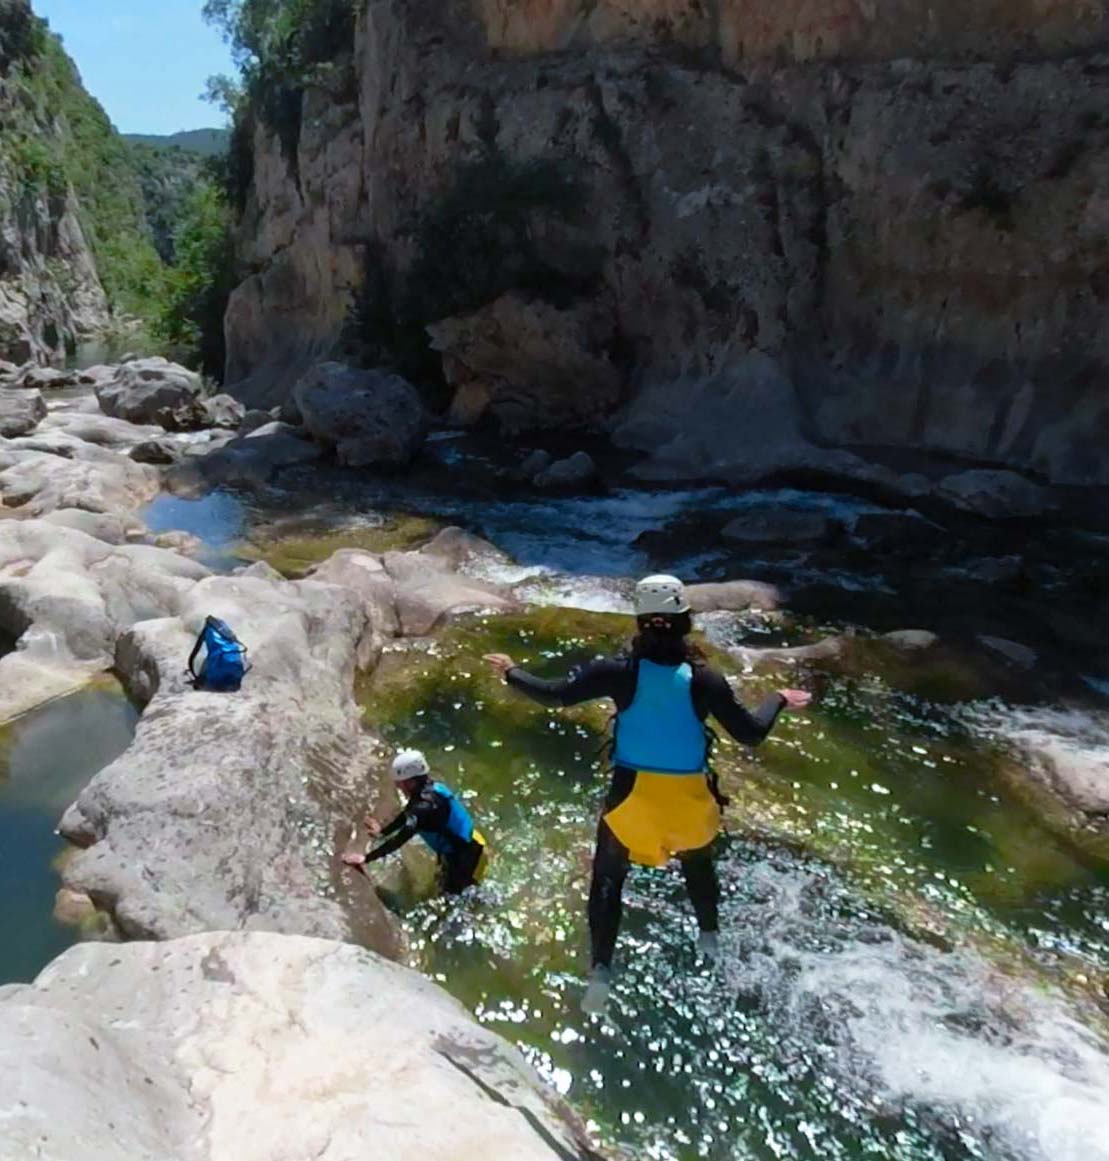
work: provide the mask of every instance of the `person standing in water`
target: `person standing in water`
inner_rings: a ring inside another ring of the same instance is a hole
[[[421,751],[409,750],[398,753],[392,765],[393,778],[407,799],[404,809],[384,827],[371,817],[366,824],[371,836],[371,843],[364,854],[355,852],[344,854],[341,858],[346,865],[359,868],[384,858],[398,850],[418,834],[436,854],[440,863],[443,891],[447,894],[458,894],[482,880],[488,860],[486,843],[464,805],[446,785],[432,780],[428,761]],[[372,843],[378,839],[386,840],[374,849]]]
[[[717,956],[719,887],[711,849],[720,828],[722,799],[708,763],[712,735],[705,722],[711,715],[737,741],[754,747],[765,739],[782,710],[804,708],[812,699],[807,692],[788,689],[775,693],[752,713],[737,700],[725,678],[709,666],[698,648],[689,639],[693,620],[681,581],[670,576],[651,576],[638,583],[634,599],[638,631],[627,655],[597,659],[560,680],[543,680],[523,670],[506,654],[492,654],[484,658],[508,685],[545,706],[566,707],[607,697],[615,703],[612,781],[599,822],[588,911],[593,963],[582,1007],[589,1013],[603,1012],[611,986],[613,957],[622,914],[622,894],[630,863],[660,868],[677,855],[699,926],[698,948],[708,959]]]

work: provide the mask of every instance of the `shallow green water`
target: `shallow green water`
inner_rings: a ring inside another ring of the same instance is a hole
[[[593,1118],[601,1134],[645,1157],[1102,1158],[1101,1146],[1077,1145],[1074,1131],[1093,1132],[1109,1077],[1101,1015],[1054,987],[1080,970],[1092,980],[1109,970],[1109,868],[1047,828],[1007,787],[1004,759],[960,722],[956,708],[893,689],[879,672],[825,677],[819,707],[784,723],[754,761],[734,746],[722,750],[719,764],[735,800],[721,849],[726,957],[715,970],[696,961],[693,924],[676,872],[632,872],[620,951],[621,974],[610,1019],[596,1025],[578,1012],[585,961],[584,904],[596,807],[605,783],[591,768],[603,736],[604,714],[591,710],[552,714],[515,699],[483,673],[477,659],[487,648],[508,649],[537,669],[558,672],[620,636],[619,619],[567,615],[549,611],[449,632],[430,655],[393,663],[362,692],[370,721],[396,743],[427,748],[440,775],[466,795],[495,852],[489,878],[476,899],[421,903],[407,914],[419,965],[525,1051],[548,1077]]]
[[[6,934],[0,946],[0,984],[29,981],[55,956],[76,940],[76,931],[50,920],[59,880],[51,865],[66,847],[55,831],[58,820],[94,774],[115,759],[130,744],[138,714],[120,689],[96,687],[59,699],[0,728],[0,929]]]

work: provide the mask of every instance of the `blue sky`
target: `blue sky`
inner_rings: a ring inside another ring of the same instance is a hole
[[[31,0],[34,11],[48,20],[53,31],[62,35],[68,54],[75,60],[87,90],[98,99],[121,132],[162,133],[220,125],[224,119],[221,110],[199,99],[209,75],[234,72],[228,50],[217,31],[205,25],[200,16],[204,0]]]

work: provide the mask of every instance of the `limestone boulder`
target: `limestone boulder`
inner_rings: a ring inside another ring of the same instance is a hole
[[[737,515],[724,526],[721,533],[723,540],[746,546],[786,546],[819,544],[830,539],[837,528],[837,524],[822,512],[777,506],[754,507]]]
[[[65,864],[64,885],[89,895],[127,937],[163,939],[205,930],[261,929],[364,942],[395,955],[397,934],[363,879],[341,872],[336,858],[351,822],[376,801],[378,765],[351,694],[357,647],[366,630],[363,606],[355,594],[316,581],[290,582],[242,575],[209,578],[189,587],[174,615],[140,622],[118,639],[114,666],[133,697],[145,708],[130,749],[95,777],[61,821],[61,833],[84,848]],[[184,665],[207,614],[224,618],[248,647],[252,668],[238,693],[199,692],[188,683]]]
[[[34,431],[47,415],[47,406],[39,390],[26,390],[20,391],[0,389],[0,437],[7,439],[26,435]]]
[[[159,357],[131,361],[120,366],[112,379],[96,387],[96,395],[104,414],[138,424],[153,424],[170,431],[188,431],[210,426],[209,417],[203,402],[203,385],[200,376],[179,365]]]
[[[153,499],[159,488],[158,474],[153,468],[135,463],[125,455],[56,432],[11,440],[0,446],[0,506],[18,510],[21,516],[41,516],[58,509],[79,509],[91,512],[115,514],[131,512]]]
[[[1050,490],[1036,484],[1014,472],[1003,470],[981,469],[963,472],[946,477],[940,483],[937,490],[938,497],[959,508],[985,518],[1014,518],[1044,516],[1055,506]]]
[[[598,471],[596,464],[590,455],[582,450],[571,456],[554,462],[536,474],[532,480],[534,486],[544,491],[565,492],[578,492],[587,490],[597,483]]]
[[[180,445],[171,440],[160,438],[146,439],[130,449],[129,455],[131,459],[138,463],[164,466],[174,463],[182,452]]]
[[[30,985],[7,990],[0,998],[0,1157],[5,1161],[69,1161],[81,1155],[103,1161],[265,1161],[376,1156],[394,1161],[467,1161],[479,1155],[515,1161],[602,1161],[571,1114],[512,1046],[476,1021],[446,992],[421,976],[356,947],[317,939],[260,933],[208,933],[166,943],[85,944],[69,950]],[[427,1109],[449,1110],[449,1116],[428,1116]]]
[[[76,384],[76,374],[49,367],[31,366],[24,369],[15,382],[15,386],[22,389],[31,390],[48,391],[71,387]]]
[[[8,720],[47,699],[42,691],[69,687],[113,666],[117,639],[128,627],[151,616],[164,616],[180,609],[186,593],[209,572],[203,566],[169,551],[136,544],[112,545],[61,523],[43,520],[6,521],[0,543],[0,630],[16,641],[16,651],[0,659],[0,721]]]
[[[275,421],[254,430],[247,435],[184,448],[183,460],[171,470],[167,481],[172,490],[182,492],[201,492],[220,485],[263,486],[269,483],[284,469],[318,461],[323,455],[322,447],[303,437],[300,430]]]
[[[445,568],[440,560],[420,552],[391,552],[382,557],[385,570],[394,584],[396,611],[402,634],[406,636],[424,636],[453,615],[479,609],[509,611],[519,608],[519,603],[499,586],[459,574]]]
[[[293,396],[305,429],[323,445],[333,448],[340,463],[353,467],[399,467],[408,464],[422,447],[427,434],[428,418],[422,401],[414,388],[398,376],[379,371],[361,371],[339,363],[328,362],[315,365],[296,385]]]
[[[776,586],[761,582],[741,580],[723,582],[695,584],[686,587],[687,598],[693,612],[698,614],[722,611],[743,611],[748,609],[775,611],[782,607],[784,597]]]
[[[100,414],[67,410],[54,412],[45,420],[40,429],[40,433],[61,432],[75,439],[98,446],[126,452],[137,444],[162,436],[164,432],[160,426],[142,425]]]
[[[442,355],[444,375],[455,392],[449,419],[468,427],[490,414],[506,433],[597,425],[619,402],[622,379],[606,351],[616,330],[611,308],[599,303],[565,310],[513,293],[501,297],[473,314],[445,319],[428,327],[434,349]]]
[[[207,398],[203,402],[203,407],[206,414],[209,426],[234,430],[238,430],[246,414],[246,410],[243,404],[228,394],[218,394]]]

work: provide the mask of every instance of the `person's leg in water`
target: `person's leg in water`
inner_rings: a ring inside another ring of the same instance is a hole
[[[622,916],[622,894],[630,863],[628,850],[615,836],[604,819],[599,822],[588,911],[592,957],[592,969],[582,1008],[595,1015],[604,1010],[611,984],[612,961]]]
[[[682,853],[679,857],[688,895],[695,912],[699,928],[698,949],[707,959],[716,959],[718,954],[719,902],[720,890],[713,857],[713,844],[696,850]]]

